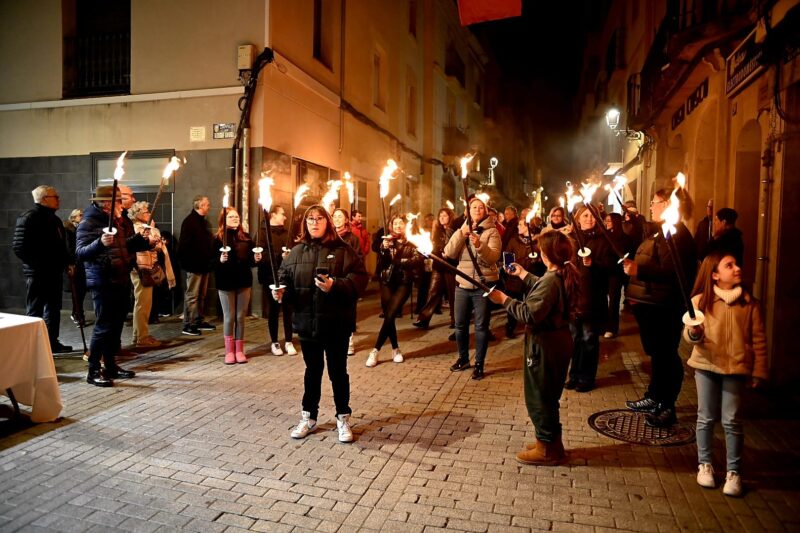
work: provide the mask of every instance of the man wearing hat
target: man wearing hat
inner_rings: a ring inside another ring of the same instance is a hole
[[[17,218],[12,247],[15,253],[23,262],[23,271],[26,278],[26,315],[43,318],[47,327],[52,353],[64,353],[72,351],[71,347],[62,344],[58,339],[60,330],[60,313],[62,306],[62,275],[70,261],[66,246],[65,231],[62,222],[55,213],[60,207],[60,198],[56,189],[43,184],[31,191],[35,205]]]
[[[96,317],[90,345],[89,367],[87,382],[100,387],[111,387],[115,378],[133,378],[136,373],[118,367],[114,359],[121,346],[121,334],[130,303],[131,282],[129,273],[135,265],[135,252],[149,250],[152,245],[148,232],[136,235],[128,225],[121,222],[122,200],[120,194],[112,207],[112,186],[103,185],[97,187],[90,204],[84,211],[84,217],[77,229],[76,255],[85,265],[87,286],[91,291]],[[113,220],[111,233],[107,232],[110,216]],[[106,368],[101,370],[101,358]]]

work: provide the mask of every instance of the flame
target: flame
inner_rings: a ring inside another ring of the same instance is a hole
[[[294,199],[294,208],[297,208],[308,193],[311,187],[307,184],[303,184],[298,187]]]
[[[563,196],[561,197],[559,197],[558,201],[561,208],[563,209],[565,206],[565,200]]]
[[[617,191],[621,191],[627,183],[627,177],[624,175],[617,175],[613,180],[614,185],[613,190]]]
[[[477,193],[476,192],[475,197],[479,199],[488,207],[490,198],[489,194],[485,192],[480,192],[482,193]]]
[[[265,176],[258,182],[259,192],[259,197],[258,202],[265,211],[269,212],[273,201],[271,193],[271,186],[274,185],[274,181],[271,177]]]
[[[461,178],[466,179],[468,172],[467,165],[472,161],[476,154],[467,154],[466,156],[462,157],[460,161],[461,171]]]
[[[684,189],[685,187],[686,181],[686,177],[682,172],[678,172],[675,179],[676,179],[677,185],[679,189]]]
[[[321,200],[321,205],[326,208],[337,200],[339,196],[339,191],[342,185],[342,180],[331,180],[327,182],[328,190]]]
[[[224,193],[222,203],[223,210],[224,209],[229,207],[229,186],[225,184],[224,189]]]
[[[445,203],[445,204],[448,208],[452,210],[454,209],[454,205],[451,201],[447,200]]]
[[[408,242],[409,242],[416,246],[419,252],[426,256],[431,254],[433,249],[430,232],[425,231],[418,223],[414,232],[415,226],[412,222],[419,217],[419,213],[415,214],[409,213],[406,217],[405,235]]]
[[[526,224],[530,224],[531,221],[535,215],[536,204],[534,204],[534,208],[531,209],[526,216],[525,219]]]
[[[121,154],[117,160],[115,169],[114,174],[114,179],[120,181],[124,174],[124,169],[123,167],[124,163],[124,159],[127,153],[127,150]]]
[[[180,160],[176,156],[172,156],[169,162],[166,166],[162,174],[162,179],[168,180],[172,173],[178,170],[180,166]]]
[[[593,184],[587,181],[582,186],[580,190],[581,195],[583,200],[583,203],[587,205],[591,203],[593,197],[599,185],[597,184]]]
[[[662,214],[662,231],[665,237],[668,238],[676,233],[676,226],[680,219],[680,201],[676,193],[677,189],[672,192],[669,201],[669,203]]]
[[[353,182],[350,173],[346,171],[344,174],[344,184],[346,188],[348,194],[348,198],[351,205],[355,204],[354,184]]]
[[[389,206],[391,207],[401,199],[401,194],[398,194],[390,201]]]
[[[392,175],[398,168],[397,164],[394,160],[390,159],[387,162],[379,179],[380,189],[380,198],[387,198],[389,191],[389,180],[392,179]]]
[[[576,194],[574,189],[574,185],[567,181],[567,187],[566,196],[568,211],[570,214],[578,203],[583,201],[583,199],[580,195]]]

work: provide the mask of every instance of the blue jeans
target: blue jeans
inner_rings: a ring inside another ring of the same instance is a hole
[[[744,443],[744,437],[742,424],[739,418],[739,410],[745,385],[745,376],[739,375],[724,375],[702,370],[695,370],[695,377],[698,399],[698,413],[696,427],[698,458],[699,464],[711,464],[715,423],[720,420],[720,416],[725,435],[727,455],[727,471],[741,472],[741,459]]]
[[[91,287],[91,293],[96,317],[90,342],[89,370],[99,370],[101,359],[105,362],[106,368],[110,370],[116,368],[115,357],[121,346],[121,336],[130,303],[131,284],[116,284],[108,283],[100,287]]]
[[[469,361],[469,325],[470,317],[473,311],[475,316],[475,364],[483,365],[486,356],[488,345],[488,334],[490,314],[488,303],[488,299],[484,297],[481,289],[468,290],[457,286],[455,293],[455,333],[458,349],[459,359]]]

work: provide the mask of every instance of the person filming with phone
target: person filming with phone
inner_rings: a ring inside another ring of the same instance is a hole
[[[369,278],[359,254],[339,238],[330,215],[323,206],[313,205],[306,210],[297,244],[283,261],[277,275],[279,285],[272,288],[272,297],[280,303],[286,298],[294,306],[292,329],[299,336],[305,366],[304,391],[302,402],[301,420],[291,433],[291,438],[302,439],[317,428],[322,376],[326,359],[333,391],[339,442],[352,442],[353,436],[349,420],[352,412],[349,405],[350,387],[347,365],[348,340],[355,324],[356,301],[366,287]]]

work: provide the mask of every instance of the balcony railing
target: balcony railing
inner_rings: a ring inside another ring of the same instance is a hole
[[[130,93],[130,33],[114,33],[64,38],[64,82],[63,93],[65,98],[74,97],[122,94]]]

